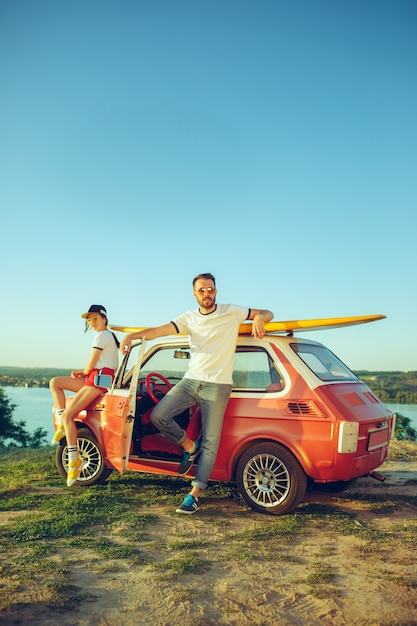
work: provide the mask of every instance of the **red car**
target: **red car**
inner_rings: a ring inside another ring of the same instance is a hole
[[[321,343],[289,336],[267,334],[262,341],[249,336],[239,336],[235,355],[233,391],[226,411],[218,455],[210,479],[216,481],[235,481],[244,500],[255,511],[271,514],[286,514],[303,501],[309,483],[331,484],[335,491],[343,488],[356,478],[370,474],[386,460],[390,438],[394,435],[395,417],[363,382]],[[190,354],[187,337],[177,336],[157,341],[147,347],[145,342],[137,343],[122,361],[112,388],[76,418],[80,452],[85,464],[77,485],[88,486],[103,482],[113,470],[177,475],[183,449],[155,430],[150,419],[152,408],[169,388],[181,379],[187,367]],[[200,431],[199,409],[195,407],[176,418],[192,439],[198,439]],[[64,438],[58,447],[56,459],[59,472],[65,479],[68,460],[66,442]],[[195,464],[186,475],[194,477]]]

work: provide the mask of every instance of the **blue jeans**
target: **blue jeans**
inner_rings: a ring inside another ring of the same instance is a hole
[[[184,378],[169,391],[156,406],[151,415],[151,420],[155,427],[171,440],[181,444],[186,438],[186,433],[173,418],[186,409],[197,404],[200,408],[202,427],[202,437],[201,450],[195,478],[192,482],[192,486],[205,489],[216,459],[221,435],[224,414],[232,389],[232,385],[212,383]]]

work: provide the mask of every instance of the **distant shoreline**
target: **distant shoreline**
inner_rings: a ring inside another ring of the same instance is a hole
[[[384,404],[417,405],[417,371],[408,372],[392,371],[351,370]],[[0,366],[0,387],[45,388],[49,388],[49,380],[56,376],[69,375],[72,369],[62,368],[33,368]]]

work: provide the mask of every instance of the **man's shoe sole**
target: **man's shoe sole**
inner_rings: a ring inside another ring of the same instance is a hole
[[[195,513],[199,510],[199,507],[196,508],[192,510],[184,510],[179,507],[179,508],[176,509],[176,513],[182,514],[191,515]]]

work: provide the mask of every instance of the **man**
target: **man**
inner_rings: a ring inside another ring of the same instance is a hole
[[[195,477],[192,483],[192,490],[176,510],[177,513],[194,514],[199,508],[199,496],[201,491],[205,489],[216,459],[221,433],[224,414],[231,392],[234,357],[238,334],[239,325],[246,320],[252,320],[252,335],[260,340],[265,334],[264,323],[273,320],[273,313],[268,310],[253,309],[231,304],[216,304],[216,286],[214,276],[208,272],[195,277],[193,281],[193,294],[197,301],[198,309],[180,315],[167,324],[128,334],[122,341],[120,347],[123,354],[130,350],[132,340],[142,338],[150,340],[163,336],[187,332],[190,340],[191,356],[188,370],[181,381],[168,392],[154,409],[151,417],[152,423],[166,436],[183,447],[184,453],[178,473],[185,473],[199,454],[200,456]],[[194,441],[188,438],[185,432],[173,418],[196,403],[200,408],[202,427],[202,442]]]

